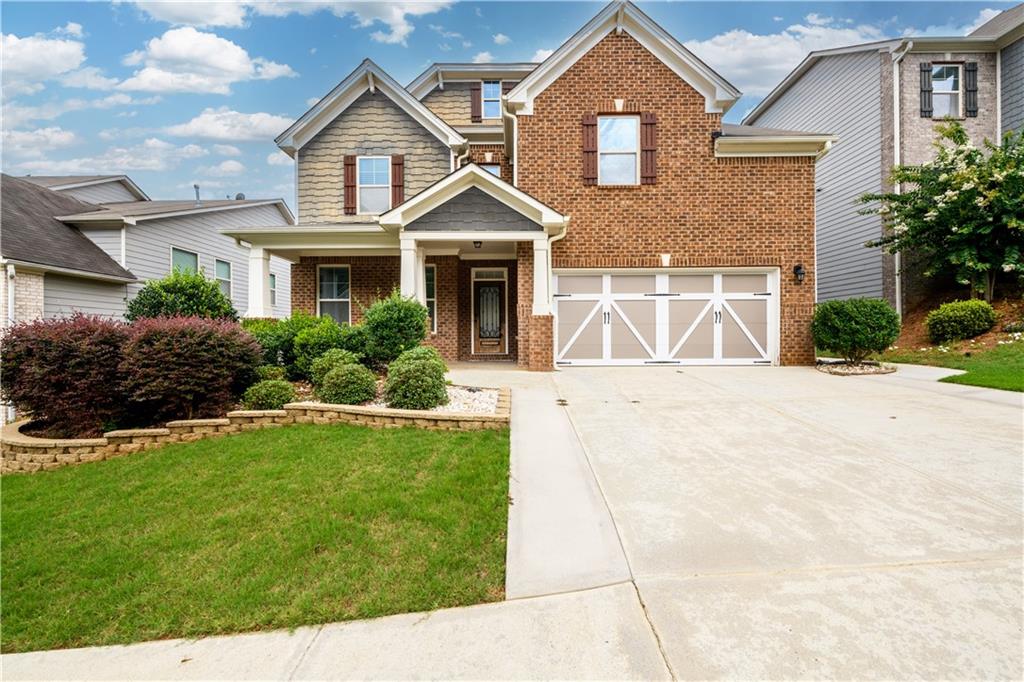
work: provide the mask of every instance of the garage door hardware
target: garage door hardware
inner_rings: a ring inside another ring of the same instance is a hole
[[[566,406],[568,405],[568,401],[564,398],[560,398],[556,400],[556,404],[559,406]]]
[[[650,297],[661,297],[674,296],[678,294],[670,293],[646,293],[643,295]]]

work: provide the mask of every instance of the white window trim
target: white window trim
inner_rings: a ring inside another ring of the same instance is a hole
[[[202,273],[202,268],[199,253],[186,249],[172,245],[169,245],[169,272],[174,272],[174,252],[177,251],[190,254],[196,256],[196,272]]]
[[[214,266],[214,278],[218,283],[223,282],[227,282],[228,286],[228,298],[233,299],[233,266],[231,262],[223,259],[215,259]],[[228,267],[228,276],[226,279],[220,277],[217,271],[217,265],[220,263],[225,263]]]
[[[357,215],[381,215],[391,209],[391,175],[392,171],[391,164],[391,157],[384,155],[369,155],[365,156],[357,156],[356,163],[356,205]],[[387,180],[386,185],[366,185],[366,187],[379,188],[383,186],[386,188],[388,200],[387,204],[389,208],[379,213],[369,213],[361,211],[361,193],[363,185],[360,181],[360,173],[359,171],[360,161],[366,159],[383,159],[386,161],[387,173]]]
[[[269,273],[269,280],[270,302],[271,306],[276,306],[277,302],[276,273]],[[317,284],[319,295],[319,280]],[[350,283],[350,289],[351,287],[351,281]]]
[[[622,187],[640,185],[640,142],[641,124],[639,115],[622,115],[614,114],[612,115],[598,115],[597,120],[597,182],[598,186],[616,187]],[[637,122],[637,126],[636,143],[634,152],[602,152],[600,141],[600,121],[607,118],[634,118]],[[603,154],[612,155],[633,155],[635,158],[635,175],[634,182],[629,184],[615,183],[603,183],[601,176],[601,158]]]
[[[425,271],[433,271],[434,283],[434,297],[427,297],[426,282],[426,278],[424,278],[424,289],[425,300],[428,302],[433,301],[434,305],[435,315],[431,319],[431,334],[436,334],[438,329],[437,310],[438,312],[437,301],[438,280],[437,277],[437,268],[436,264],[425,264]]]
[[[321,301],[332,302],[348,302],[348,316],[347,323],[351,325],[352,315],[352,286],[351,267],[346,264],[321,264],[317,266],[317,275],[315,284],[316,288],[317,312],[317,317],[322,316],[321,305]],[[320,273],[323,268],[337,269],[342,268],[348,270],[349,286],[349,298],[325,299],[321,299],[320,292]]]
[[[499,120],[501,117],[501,104],[502,80],[487,79],[485,80],[481,80],[481,120]],[[498,83],[499,93],[498,98],[488,98],[484,96],[486,83]],[[489,117],[485,115],[486,105],[489,101],[498,103],[499,113],[499,117]]]
[[[937,90],[933,82],[932,88],[933,106],[933,118],[943,118],[934,116],[934,97],[936,94],[947,95],[956,95],[957,99],[958,109],[956,115],[958,119],[964,118],[964,84],[963,80],[964,74],[963,64],[959,63],[939,62],[938,63],[932,62],[932,73],[934,77],[934,70],[939,67],[953,67],[957,69],[957,82],[960,86],[955,90]]]

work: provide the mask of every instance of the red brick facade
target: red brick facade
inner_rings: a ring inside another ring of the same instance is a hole
[[[501,173],[500,177],[508,183],[513,183],[513,169],[505,153],[504,144],[474,144],[470,146],[469,155],[469,161],[479,164],[499,164],[501,168]],[[491,154],[491,161],[487,161],[487,154]]]

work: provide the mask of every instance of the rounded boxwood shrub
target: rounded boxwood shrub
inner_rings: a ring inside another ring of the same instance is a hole
[[[342,327],[332,317],[321,317],[316,325],[305,328],[298,332],[294,339],[294,373],[304,378],[308,378],[311,367],[313,361],[321,356],[327,351],[334,348],[339,348],[343,337]]]
[[[309,374],[310,381],[316,386],[321,384],[325,375],[336,367],[352,364],[359,364],[359,358],[355,353],[339,348],[331,348],[311,363]]]
[[[370,369],[358,364],[348,364],[332,369],[326,373],[316,391],[317,397],[323,402],[335,404],[360,404],[372,400],[376,397],[377,385],[376,375]]]
[[[361,358],[366,357],[366,352],[368,335],[365,325],[361,324],[349,325],[342,325],[339,348],[352,352]]]
[[[996,324],[996,313],[990,304],[982,300],[966,300],[942,304],[939,308],[930,312],[926,319],[926,326],[932,342],[937,343],[972,338],[990,330]]]
[[[206,278],[201,272],[176,270],[162,279],[149,281],[127,305],[125,317],[130,321],[148,318],[181,316],[219,319],[238,320],[238,315],[229,298],[222,293],[217,282]]]
[[[389,370],[397,364],[420,361],[433,363],[438,366],[442,375],[448,372],[448,368],[437,349],[431,346],[423,346],[421,345],[401,353],[389,366]]]
[[[295,366],[294,344],[296,337],[301,331],[319,324],[321,319],[296,310],[289,318],[277,320],[245,320],[242,325],[256,338],[263,350],[265,364],[276,364],[284,367],[288,376],[295,379],[303,378]]]
[[[266,364],[257,368],[257,377],[260,381],[277,380],[284,380],[286,375],[284,367]]]
[[[899,316],[893,308],[882,299],[866,298],[855,298],[844,300],[834,300],[821,303],[816,307],[812,323],[812,334],[817,348],[838,354],[851,364],[859,364],[870,354],[883,352],[898,338],[901,326]]]
[[[270,379],[261,381],[251,386],[245,391],[242,401],[245,408],[251,410],[274,410],[281,409],[285,404],[295,401],[295,390],[293,384],[281,379]]]
[[[389,368],[384,388],[384,395],[387,406],[402,409],[413,409],[424,410],[447,404],[448,396],[444,373],[439,367],[436,361],[428,359],[420,359],[394,363]]]
[[[419,345],[426,336],[427,309],[416,300],[403,298],[396,289],[386,298],[376,301],[365,311],[366,345],[366,355],[373,363],[388,364],[403,352]]]

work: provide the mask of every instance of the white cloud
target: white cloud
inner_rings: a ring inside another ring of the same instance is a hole
[[[96,67],[88,66],[64,74],[59,78],[59,82],[66,87],[82,88],[98,90],[109,90],[116,86],[119,81],[115,78],[111,78],[104,76],[102,70]]]
[[[201,27],[230,27],[235,28],[244,26],[248,8],[244,4],[230,1],[196,2],[143,0],[134,3],[137,8],[152,19],[178,25],[185,25]]]
[[[308,107],[311,107],[315,105],[319,102],[321,98],[315,97],[310,97],[312,98],[308,98],[305,102]]]
[[[224,156],[240,156],[242,153],[240,149],[234,145],[216,144],[213,147],[213,151],[217,154]]]
[[[271,139],[287,128],[293,121],[289,118],[262,112],[252,113],[241,113],[224,106],[219,108],[206,108],[199,115],[187,122],[165,128],[166,133],[174,136],[203,138],[227,141],[250,141]]]
[[[822,16],[816,13],[811,13],[806,15],[805,19],[810,25],[817,26],[826,26],[834,23],[835,21],[832,17],[826,16]]]
[[[58,35],[63,35],[75,38],[82,38],[84,35],[83,26],[75,22],[68,21],[63,27],[55,28],[53,32]]]
[[[269,154],[266,158],[267,164],[273,166],[291,166],[294,160],[282,151],[277,151]]]
[[[447,30],[443,25],[435,24],[429,24],[428,27],[433,31],[447,39],[456,38],[461,38],[463,37],[461,33]]]
[[[80,66],[85,60],[85,47],[82,42],[60,38],[50,38],[41,34],[25,37],[21,37],[11,34],[3,34],[2,41],[3,67],[1,72],[6,96],[38,92],[44,88],[42,81],[49,80],[72,71]]]
[[[785,19],[781,16],[773,16],[772,19],[775,22],[780,22],[784,20]]]
[[[530,61],[535,62],[541,62],[548,58],[555,51],[552,49],[547,49],[541,48],[536,50],[532,57]]]
[[[59,127],[49,127],[32,130],[4,130],[2,134],[4,155],[19,157],[42,157],[46,152],[75,144],[79,141],[75,133],[63,129]]]
[[[294,13],[309,15],[321,11],[328,11],[340,18],[351,17],[355,19],[357,27],[366,28],[382,23],[388,30],[378,30],[371,33],[371,38],[380,43],[406,45],[407,38],[414,29],[409,17],[417,17],[435,13],[450,6],[453,0],[416,0],[401,2],[372,2],[358,1],[353,2],[310,0],[305,2],[297,1],[278,1],[253,3],[250,8],[254,14],[273,16],[284,16]]]
[[[929,25],[923,29],[909,28],[905,29],[902,35],[935,36],[958,36],[967,35],[972,32],[997,15],[1001,13],[998,9],[985,8],[981,10],[974,20],[967,24],[956,24],[950,21],[943,24],[935,25]]]
[[[236,160],[226,160],[213,166],[198,169],[200,174],[216,177],[231,177],[239,175],[245,172],[246,168],[242,163]]]
[[[69,112],[93,109],[108,109],[121,106],[148,105],[160,102],[161,98],[157,96],[139,99],[123,93],[117,93],[101,98],[87,100],[78,98],[72,98],[36,105],[23,105],[17,102],[4,103],[3,110],[4,126],[9,129],[17,127],[29,121],[40,120],[51,120]]]
[[[494,61],[494,56],[488,51],[482,51],[473,56],[472,61],[474,63],[489,63]]]
[[[251,58],[246,50],[231,41],[211,33],[201,32],[189,26],[167,30],[162,36],[150,40],[144,50],[131,53],[121,61],[128,66],[143,65],[132,76],[118,85],[118,89],[160,92],[179,92],[229,94],[232,83],[254,80],[264,80],[298,76],[288,65],[280,64],[259,57]]]
[[[496,45],[505,45],[513,41],[509,36],[502,33],[497,33],[492,36],[493,40]]]
[[[130,146],[114,146],[96,156],[57,160],[40,159],[28,161],[18,164],[18,168],[25,171],[47,174],[117,173],[138,170],[164,171],[174,169],[184,160],[198,158],[207,154],[207,150],[194,144],[179,147],[157,138],[149,138],[139,144]]]
[[[467,40],[463,40],[461,44],[463,48],[469,49],[468,48],[472,47],[473,43],[471,41]]]

